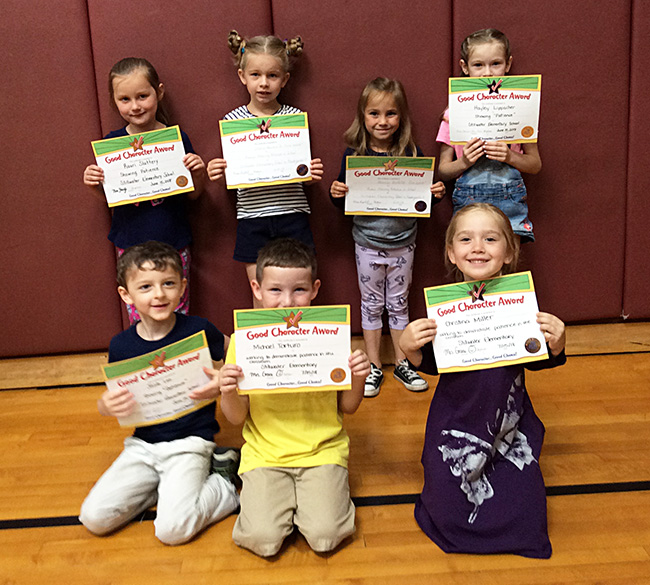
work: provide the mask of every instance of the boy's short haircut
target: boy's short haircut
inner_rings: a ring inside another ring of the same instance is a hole
[[[263,277],[264,268],[269,267],[294,268],[305,268],[310,269],[312,282],[316,281],[317,277],[317,262],[313,249],[302,242],[292,238],[280,238],[269,241],[259,252],[256,267],[256,281],[261,284]]]
[[[162,242],[152,241],[130,247],[120,256],[117,262],[117,279],[118,285],[127,288],[126,280],[128,272],[133,269],[141,269],[143,265],[149,262],[153,264],[155,270],[160,271],[164,270],[169,267],[176,271],[182,279],[183,277],[183,271],[182,260],[177,250],[168,244]]]

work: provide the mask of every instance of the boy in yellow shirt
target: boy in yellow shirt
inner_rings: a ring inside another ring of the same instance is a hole
[[[237,379],[243,375],[241,368],[234,364],[227,364],[220,370],[221,410],[232,424],[243,424],[244,443],[239,472],[242,478],[241,511],[232,532],[235,543],[265,557],[277,554],[285,538],[296,527],[305,537],[312,549],[318,552],[331,551],[344,539],[354,533],[355,508],[350,496],[347,465],[349,450],[349,438],[342,425],[343,414],[355,413],[363,398],[365,377],[370,373],[370,363],[364,351],[358,350],[350,355],[348,362],[352,376],[352,389],[347,391],[330,391],[246,396],[237,393]],[[253,293],[265,308],[309,306],[318,293],[320,282],[316,277],[316,259],[311,249],[296,240],[284,238],[271,241],[259,253],[256,270],[256,279],[251,282]]]

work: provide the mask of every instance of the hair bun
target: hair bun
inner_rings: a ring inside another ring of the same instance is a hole
[[[303,50],[304,44],[300,36],[297,36],[293,38],[285,41],[285,45],[288,56],[300,56]]]
[[[239,35],[237,31],[233,29],[229,32],[228,39],[228,44],[230,49],[233,54],[237,55],[242,47],[245,43],[245,40]]]

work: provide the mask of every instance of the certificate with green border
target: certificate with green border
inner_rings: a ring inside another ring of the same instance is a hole
[[[240,310],[234,311],[234,332],[229,348],[225,363],[235,363],[243,369],[243,376],[239,381],[240,394],[255,393],[283,393],[316,391],[347,390],[351,389],[351,374],[347,363],[351,352],[350,311],[349,305],[327,306]]]
[[[225,175],[228,188],[246,188],[258,186],[303,182],[311,180],[310,168],[311,156],[307,113],[303,113],[239,119],[233,120],[223,120],[219,121],[223,157],[227,163]]]
[[[529,271],[484,280],[470,281],[424,289],[428,317],[437,322],[437,332],[433,345],[438,372],[456,372],[492,368],[547,359],[548,355],[544,337],[536,320],[538,306],[532,276]]]
[[[345,215],[395,216],[410,217],[429,217],[431,210],[431,193],[430,188],[433,182],[434,167],[435,159],[430,157],[405,157],[350,156],[346,158],[346,183],[349,190],[345,199]]]
[[[104,171],[103,188],[109,207],[133,203],[170,196],[195,190],[190,171],[182,164],[185,153],[179,126],[172,126],[157,130],[131,135],[95,141],[91,143],[97,163]]]
[[[200,388],[209,382],[210,378],[203,372],[203,367],[213,368],[205,333],[202,331],[191,336],[152,352],[133,358],[107,364],[102,369],[108,390],[128,389],[132,393],[137,404],[136,409],[129,416],[117,419],[122,426],[148,426],[176,419],[204,406],[214,400],[192,400],[187,396],[194,390]]]
[[[486,77],[465,77],[449,79],[449,114],[450,136],[451,144],[463,144],[476,137],[486,140],[510,143],[526,143],[537,142],[541,93],[541,74],[520,76]]]

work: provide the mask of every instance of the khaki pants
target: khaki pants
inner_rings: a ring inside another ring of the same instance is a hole
[[[277,553],[286,537],[296,526],[304,536],[312,549],[318,552],[326,552],[332,550],[344,539],[354,533],[355,509],[350,497],[347,468],[336,465],[323,465],[309,468],[257,468],[242,474],[241,510],[233,530],[233,539],[236,544],[262,556],[271,556]]]

